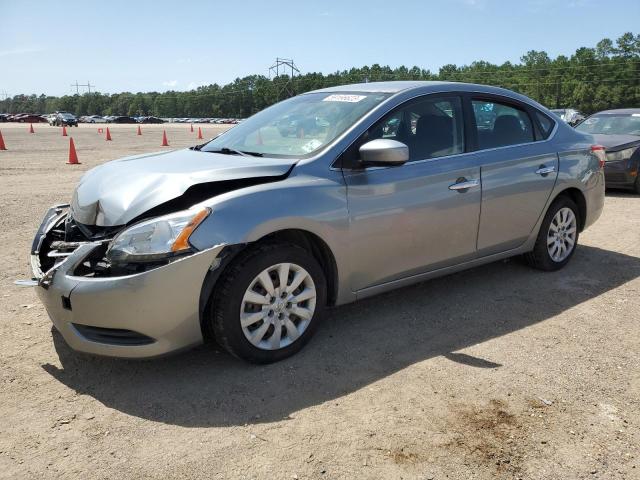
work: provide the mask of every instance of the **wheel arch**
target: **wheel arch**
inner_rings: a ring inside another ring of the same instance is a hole
[[[211,299],[219,279],[236,257],[240,253],[257,245],[268,243],[290,243],[305,249],[317,260],[325,275],[327,283],[327,305],[332,306],[336,304],[338,295],[338,269],[334,254],[326,242],[316,234],[307,230],[299,229],[283,229],[266,234],[254,241],[248,243],[229,245],[219,255],[220,260],[219,267],[208,271],[203,283],[200,294],[199,311],[201,330],[206,340],[212,340],[209,329],[205,328],[206,313],[209,308]]]
[[[265,242],[272,243],[291,243],[303,248],[313,255],[318,262],[324,272],[327,283],[327,305],[335,305],[338,293],[338,273],[337,264],[333,253],[327,243],[318,235],[307,230],[299,229],[284,229],[268,234],[257,240],[257,243]]]
[[[559,192],[554,198],[552,202],[550,202],[549,206],[559,198],[562,196],[570,198],[577,206],[579,210],[579,231],[582,232],[584,228],[587,216],[587,206],[586,199],[583,193],[579,188],[573,187],[569,187]]]

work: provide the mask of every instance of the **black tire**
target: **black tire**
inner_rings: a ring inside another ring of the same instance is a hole
[[[326,280],[322,269],[314,257],[304,249],[292,244],[263,244],[251,247],[238,255],[223,273],[215,288],[208,306],[204,325],[210,337],[214,338],[219,345],[235,356],[252,363],[265,364],[279,361],[296,353],[308,342],[315,332],[324,315],[326,304]],[[275,350],[264,350],[255,346],[245,337],[240,322],[240,311],[244,294],[254,278],[264,270],[274,265],[285,262],[297,264],[306,270],[313,280],[316,290],[316,303],[314,313],[305,331],[291,345]]]
[[[564,267],[570,260],[574,254],[578,245],[581,220],[579,210],[575,202],[568,197],[563,195],[556,199],[549,208],[541,225],[534,248],[532,251],[524,255],[524,258],[530,266],[543,271],[555,271]],[[559,262],[553,260],[550,255],[547,246],[547,237],[552,220],[557,213],[561,208],[568,208],[572,210],[575,216],[577,226],[575,234],[575,242],[568,256]]]
[[[634,191],[635,193],[640,195],[640,175],[638,178],[637,176],[634,186]]]

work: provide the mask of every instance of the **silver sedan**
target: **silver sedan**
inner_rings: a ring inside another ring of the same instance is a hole
[[[520,254],[534,268],[551,271],[564,267],[577,249],[579,234],[600,216],[604,202],[603,149],[588,135],[573,130],[533,100],[504,89],[468,84],[432,82],[390,82],[341,86],[302,94],[266,109],[209,142],[189,149],[125,158],[96,167],[82,178],[69,204],[56,205],[47,212],[34,240],[31,255],[35,287],[53,322],[71,347],[87,353],[124,357],[153,357],[213,339],[237,357],[260,363],[276,361],[296,352],[305,345],[319,325],[325,309],[445,274]]]

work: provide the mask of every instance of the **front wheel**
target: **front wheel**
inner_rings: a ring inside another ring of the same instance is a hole
[[[563,196],[553,202],[547,212],[543,221],[533,250],[525,255],[526,260],[532,267],[547,271],[553,271],[558,270],[566,265],[573,255],[578,244],[579,232],[579,211],[575,203],[570,198]]]
[[[242,253],[226,270],[215,289],[210,303],[209,317],[204,324],[218,343],[233,355],[253,363],[269,363],[281,360],[299,351],[313,335],[323,315],[326,302],[326,281],[322,268],[311,254],[301,247],[290,244],[265,244],[253,247]]]

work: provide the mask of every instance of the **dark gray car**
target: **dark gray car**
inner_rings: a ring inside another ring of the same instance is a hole
[[[237,356],[255,362],[271,362],[295,353],[308,341],[319,324],[326,307],[340,305],[409,284],[516,255],[523,255],[533,267],[551,271],[565,266],[575,252],[580,232],[599,218],[604,204],[603,149],[588,135],[573,130],[532,100],[507,90],[471,84],[428,82],[390,82],[342,86],[306,93],[270,107],[209,142],[189,149],[136,156],[107,163],[88,172],[81,180],[70,203],[50,208],[36,236],[31,252],[38,293],[54,323],[71,347],[89,353],[137,358],[160,355],[213,339]]]
[[[594,139],[606,148],[606,161],[604,169],[606,186],[612,188],[631,189],[640,195],[640,109],[617,109],[596,113],[588,118],[576,128],[578,131],[593,135]]]

